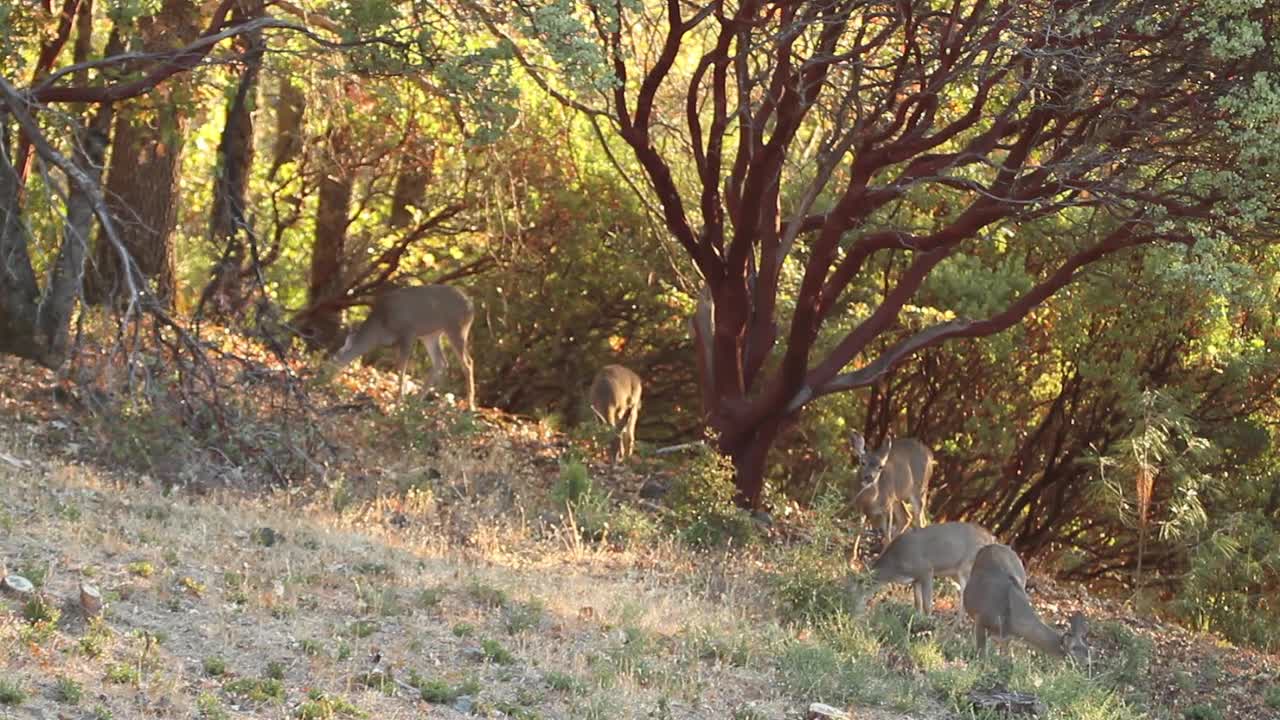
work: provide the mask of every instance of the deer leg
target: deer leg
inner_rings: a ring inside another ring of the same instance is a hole
[[[625,434],[627,442],[627,448],[624,455],[629,456],[634,453],[635,438],[634,437],[640,406],[639,399],[630,407],[627,419]]]
[[[457,356],[464,371],[467,389],[467,408],[475,410],[475,392],[473,362],[469,350],[469,336],[470,324],[459,327],[455,330],[447,330],[450,344]]]
[[[428,382],[433,387],[438,388],[445,368],[447,368],[447,360],[444,354],[441,344],[441,336],[437,333],[424,338],[424,342],[431,360],[432,367]]]
[[[975,623],[975,644],[979,655],[985,655],[987,639],[988,634],[986,628],[980,623]]]
[[[411,357],[412,353],[414,338],[411,337],[397,341],[397,359],[398,381],[398,401],[402,401],[404,396],[406,367]]]
[[[931,615],[932,605],[933,576],[930,572],[919,581],[921,613],[927,616]]]

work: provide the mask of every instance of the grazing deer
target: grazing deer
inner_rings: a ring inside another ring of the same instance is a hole
[[[611,364],[599,369],[590,388],[590,403],[595,415],[615,432],[616,451],[614,455],[616,461],[621,461],[634,452],[634,434],[641,403],[642,384],[640,377],[636,373],[621,365]]]
[[[962,599],[977,555],[982,548],[996,542],[991,533],[977,525],[961,522],[948,522],[910,530],[894,539],[873,564],[870,584],[865,589],[859,603],[863,605],[880,585],[892,583],[912,583],[916,610],[927,616],[932,610],[933,581],[935,577],[950,577],[956,579],[960,587]]]
[[[859,487],[853,501],[856,508],[869,519],[884,518],[883,525],[886,543],[890,541],[911,522],[917,527],[922,527],[925,507],[925,498],[934,463],[932,451],[920,441],[913,438],[894,439],[891,434],[879,450],[867,450],[863,436],[855,431],[851,437],[852,449],[859,462]],[[901,525],[895,528],[894,520],[895,509],[904,513]],[[910,505],[910,517],[907,513],[906,505]]]
[[[474,308],[470,299],[458,289],[444,285],[432,284],[392,289],[378,296],[367,319],[354,331],[349,334],[344,344],[333,358],[338,370],[376,347],[392,344],[397,346],[397,366],[399,374],[399,398],[404,399],[405,371],[415,340],[422,336],[431,359],[432,369],[429,382],[434,386],[438,384],[447,362],[441,343],[441,336],[446,335],[465,372],[467,385],[467,407],[475,409],[475,394],[472,359],[469,352],[468,339],[474,316]]]
[[[1042,621],[1031,604],[1025,589],[1027,572],[1017,554],[1006,545],[993,544],[981,549],[974,561],[969,581],[962,594],[964,609],[974,621],[976,646],[980,653],[985,651],[987,636],[991,634],[998,638],[1018,636],[1046,654],[1079,662],[1088,662],[1090,651],[1087,641],[1087,626],[1083,614],[1073,613],[1066,632],[1060,632]]]

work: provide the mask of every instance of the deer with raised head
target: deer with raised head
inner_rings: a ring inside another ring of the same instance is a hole
[[[634,435],[641,403],[642,384],[639,375],[622,365],[613,364],[602,367],[597,373],[589,391],[590,404],[596,417],[615,432],[616,450],[614,454],[615,461],[621,461],[634,452]]]
[[[1070,617],[1068,630],[1060,631],[1043,622],[1031,604],[1025,588],[1027,575],[1023,564],[1015,552],[1006,545],[992,544],[982,549],[975,558],[969,581],[962,594],[964,609],[975,623],[975,642],[979,652],[985,652],[987,637],[993,634],[996,638],[1019,637],[1046,654],[1088,663],[1090,651],[1087,641],[1087,625],[1083,615],[1075,613]]]
[[[851,436],[851,447],[859,463],[859,485],[853,500],[855,507],[864,515],[873,521],[882,517],[885,542],[889,542],[910,523],[922,527],[927,489],[934,465],[933,453],[925,444],[914,438],[895,439],[890,434],[879,449],[867,450],[864,437],[855,431]],[[902,523],[895,528],[894,517],[896,511],[903,512]]]
[[[995,542],[991,533],[978,525],[962,522],[947,522],[907,531],[891,542],[872,565],[870,582],[864,589],[858,604],[864,605],[879,585],[894,583],[912,583],[914,605],[920,613],[927,615],[932,611],[933,582],[935,578],[948,577],[955,579],[959,585],[962,598],[977,555],[981,549]]]
[[[343,346],[334,356],[335,367],[339,369],[375,348],[391,344],[397,347],[397,367],[399,375],[399,398],[404,399],[405,371],[416,339],[422,336],[432,363],[430,385],[437,386],[448,364],[441,343],[442,337],[447,337],[463,368],[467,385],[467,408],[475,409],[473,365],[468,346],[469,333],[474,317],[474,308],[470,299],[458,289],[440,284],[394,288],[378,296],[367,319],[356,329],[349,334]]]

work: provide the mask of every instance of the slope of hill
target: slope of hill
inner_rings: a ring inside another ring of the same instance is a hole
[[[583,531],[586,519],[554,513],[568,441],[545,427],[488,412],[465,416],[434,404],[412,420],[376,418],[406,428],[380,446],[349,449],[350,470],[319,486],[251,492],[235,482],[166,489],[142,472],[91,463],[87,430],[21,405],[23,394],[6,385],[0,424],[0,564],[37,584],[34,598],[0,597],[0,717],[404,718],[478,716],[528,718],[801,718],[812,701],[848,708],[860,719],[974,717],[970,693],[998,687],[1035,694],[1054,718],[1280,718],[1276,658],[1225,646],[1211,638],[1129,616],[1121,607],[1042,581],[1033,599],[1050,622],[1082,608],[1091,618],[1096,657],[1090,668],[1068,668],[1014,643],[1011,656],[975,658],[967,620],[956,618],[952,591],[934,618],[911,617],[905,590],[885,591],[866,616],[844,613],[839,547],[803,514],[779,520],[771,541],[730,552],[694,552],[661,528],[661,509],[634,496],[644,480],[676,471],[643,459],[620,471],[589,465],[591,480],[610,491],[604,535]],[[82,582],[99,588],[107,603],[101,618],[86,619],[76,600]]]

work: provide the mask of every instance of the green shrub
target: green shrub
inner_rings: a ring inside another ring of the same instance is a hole
[[[59,677],[55,682],[53,690],[54,699],[60,702],[66,704],[74,705],[79,704],[83,697],[83,687],[76,681],[66,677]]]
[[[15,681],[8,679],[0,678],[0,705],[11,706],[18,706],[27,700],[27,694],[23,687]]]
[[[838,492],[827,492],[814,501],[810,541],[785,547],[772,565],[781,569],[770,577],[770,584],[784,620],[795,623],[820,623],[840,613],[851,613],[854,609],[854,598],[846,559],[847,533],[838,515],[844,503]]]
[[[1223,716],[1220,710],[1216,707],[1212,705],[1201,703],[1186,708],[1183,712],[1183,717],[1187,720],[1222,720]]]
[[[610,522],[610,508],[609,495],[599,490],[589,476],[587,467],[580,461],[571,456],[561,459],[559,476],[549,495],[556,508],[570,514],[583,539],[594,542],[602,539],[608,530]]]
[[[730,459],[704,447],[699,449],[690,465],[675,480],[667,497],[670,510],[669,519],[682,542],[698,548],[716,547],[731,544],[736,546],[747,545],[756,539],[755,526],[749,513],[738,507],[733,501],[736,490],[733,480],[734,472]]]

